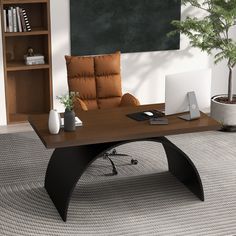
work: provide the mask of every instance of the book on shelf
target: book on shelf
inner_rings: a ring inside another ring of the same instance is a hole
[[[3,10],[4,24],[4,32],[7,32],[7,16],[6,9]]]
[[[43,60],[36,60],[34,61],[26,61],[25,65],[26,64],[27,65],[41,65],[45,64],[45,61]]]
[[[27,31],[31,31],[31,27],[29,22],[27,14],[25,10],[25,9],[22,8],[22,12],[25,24],[26,25],[26,29]]]
[[[19,9],[21,8],[17,7],[16,8],[17,22],[17,24],[19,32],[22,32],[22,27],[20,15],[20,10]]]
[[[24,18],[22,10],[22,8],[19,8],[20,17],[22,25],[22,30],[23,32],[27,32],[27,30]]]
[[[16,8],[12,8],[13,23],[13,32],[18,32],[17,25],[17,19],[16,12]]]
[[[33,56],[24,55],[24,59],[27,60],[33,60],[44,59],[44,56],[41,54],[36,54]]]
[[[14,7],[10,7],[6,9],[3,9],[4,30],[4,32],[24,32],[31,31],[31,28],[27,13],[25,9],[21,8],[18,6]]]
[[[8,22],[9,32],[13,32],[13,22],[12,11],[10,7],[8,10]]]
[[[24,55],[25,64],[28,65],[34,65],[45,64],[44,56],[40,54],[36,54],[33,56]]]

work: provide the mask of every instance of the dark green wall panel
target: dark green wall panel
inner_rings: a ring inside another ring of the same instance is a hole
[[[180,37],[178,34],[174,37],[169,38],[165,35],[174,28],[170,23],[174,19],[180,19],[181,9],[180,0],[70,0],[71,37],[71,55],[84,55],[110,53],[119,50],[124,53],[129,52],[142,52],[149,51],[170,50],[179,49]]]

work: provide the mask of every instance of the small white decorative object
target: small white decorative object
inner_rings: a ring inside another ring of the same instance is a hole
[[[59,115],[57,111],[58,110],[54,110],[52,109],[49,114],[49,118],[48,123],[49,132],[52,134],[58,134],[60,129],[60,120]]]

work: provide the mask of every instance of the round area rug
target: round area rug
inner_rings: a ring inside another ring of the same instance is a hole
[[[47,165],[53,150],[46,150],[34,132],[27,133],[8,134],[0,135],[0,235],[8,236],[31,235],[58,235],[97,235],[168,235],[236,235],[236,133],[208,132],[189,134],[167,137],[184,151],[194,162],[199,172],[203,182],[206,201],[202,202],[174,177],[168,172],[167,161],[161,144],[149,142],[139,142],[127,144],[116,148],[119,153],[129,154],[139,161],[138,165],[130,165],[130,157],[113,158],[119,172],[117,176],[104,176],[112,171],[109,161],[100,158],[90,166],[77,185],[72,197],[69,208],[67,222],[63,222],[44,188],[44,178]]]

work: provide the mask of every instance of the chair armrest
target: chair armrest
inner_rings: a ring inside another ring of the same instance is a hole
[[[88,109],[85,103],[79,98],[75,98],[73,105],[74,105],[74,110],[76,114],[77,112],[78,111],[82,111],[80,110],[84,111],[87,111]]]
[[[121,99],[120,106],[139,106],[140,104],[139,100],[132,95],[128,93],[127,93],[123,95]]]

